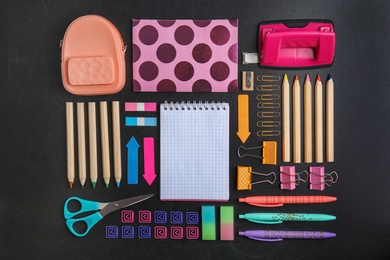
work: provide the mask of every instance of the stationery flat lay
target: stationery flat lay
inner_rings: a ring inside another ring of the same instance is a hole
[[[365,11],[373,13],[368,4],[357,13],[355,4],[333,2],[332,10],[328,2],[277,1],[160,1],[66,2],[56,7],[54,3],[34,1],[27,6],[4,9],[3,24],[10,24],[13,16],[29,17],[16,23],[21,29],[7,25],[4,35],[15,40],[17,33],[24,45],[8,41],[8,66],[2,66],[4,82],[12,82],[12,87],[0,88],[7,93],[17,93],[31,75],[37,75],[39,62],[39,83],[32,81],[28,94],[18,94],[18,99],[2,94],[2,122],[0,144],[3,160],[0,164],[0,173],[13,168],[12,174],[0,174],[7,185],[0,196],[1,233],[0,242],[7,249],[0,253],[0,259],[327,259],[372,259],[386,259],[389,229],[385,225],[388,215],[385,192],[379,187],[389,182],[384,170],[389,145],[384,136],[390,123],[386,119],[389,91],[385,88],[383,67],[387,66],[387,52],[369,45],[364,37],[380,42],[381,37],[367,28],[381,25],[374,22],[369,26],[358,21]],[[25,253],[10,243],[23,234],[21,246],[28,248]],[[30,41],[34,47],[34,63],[25,57]],[[356,27],[351,28],[349,10],[355,14]],[[15,67],[27,70],[16,79]],[[11,142],[23,137],[24,142],[11,147]],[[46,22],[32,25],[29,33],[30,20]],[[370,239],[375,230],[379,240]],[[375,70],[383,74],[373,79]],[[9,192],[15,185],[19,192]],[[27,9],[35,13],[34,19]],[[375,123],[380,117],[381,125]]]
[[[325,174],[324,166],[313,165],[306,171],[307,179],[296,177],[294,168],[302,163],[302,148],[304,139],[304,161],[312,164],[312,151],[315,146],[315,162],[323,163],[323,153],[326,148],[326,161],[334,162],[334,83],[329,73],[326,85],[326,112],[324,117],[322,80],[317,76],[314,94],[314,112],[312,104],[312,88],[309,75],[305,77],[303,99],[298,75],[295,75],[291,86],[287,75],[255,75],[259,82],[255,94],[259,117],[257,128],[273,129],[269,132],[259,130],[260,136],[272,138],[282,133],[282,159],[278,158],[278,140],[262,140],[261,145],[248,147],[252,127],[250,119],[250,94],[238,94],[238,61],[237,20],[158,20],[132,19],[133,92],[233,92],[229,95],[237,95],[237,108],[231,107],[227,101],[165,101],[158,106],[157,102],[125,102],[113,101],[111,106],[112,114],[110,123],[108,116],[109,109],[106,101],[100,101],[101,169],[105,186],[109,189],[110,179],[114,179],[118,187],[122,186],[121,139],[120,110],[126,112],[125,127],[159,127],[160,136],[144,137],[143,147],[144,177],[150,186],[156,178],[159,183],[161,204],[173,201],[202,202],[200,235],[201,240],[234,240],[237,233],[234,229],[234,206],[220,206],[220,236],[217,236],[216,206],[211,202],[230,202],[230,182],[236,178],[238,190],[261,190],[262,183],[274,184],[278,178],[276,172],[262,173],[252,171],[252,167],[259,168],[263,165],[277,165],[281,162],[293,163],[294,167],[280,165],[280,189],[294,190],[297,183],[310,181],[310,190],[321,190],[337,182],[339,175],[334,171]],[[288,67],[298,69],[332,65],[335,46],[335,35],[332,22],[316,20],[268,22],[259,27],[259,61],[261,66]],[[68,28],[62,47],[63,57],[73,56],[62,60],[63,81],[72,85],[87,85],[85,92],[77,93],[64,83],[65,88],[73,94],[86,95],[96,95],[101,87],[95,85],[109,84],[121,70],[107,53],[120,53],[121,49],[111,52],[100,47],[94,53],[95,58],[83,58],[91,55],[81,47],[100,37],[118,37],[118,33],[105,33],[104,29],[98,27],[106,19],[93,14],[76,19]],[[66,102],[68,177],[70,188],[75,186],[75,152],[74,123],[77,128],[77,139],[78,171],[80,185],[84,189],[87,177],[85,114],[83,102],[77,102],[77,119],[75,124],[72,102]],[[91,203],[86,200],[72,197],[65,202],[64,215],[68,227],[72,234],[79,237],[85,236],[94,224],[111,211],[105,208],[112,204]],[[287,204],[316,204],[336,201],[336,197],[319,195],[269,196],[240,197],[237,201],[260,207],[275,207]],[[238,215],[238,219],[243,219],[262,224],[279,224],[285,221],[318,221],[335,220],[336,216],[308,213],[251,213]],[[237,136],[242,144],[237,149],[237,156],[252,166],[237,166],[237,176],[230,175],[230,151],[235,148],[230,143],[231,109],[237,109]],[[91,184],[95,190],[97,182],[96,169],[96,137],[96,112],[93,104],[88,109]],[[139,185],[139,143],[133,138],[128,142],[127,185]],[[311,231],[269,231],[242,231],[238,234],[253,238],[254,232],[265,239],[257,239],[263,241],[277,241],[281,238],[308,238]],[[243,71],[243,91],[254,91],[254,72]],[[129,202],[125,200],[114,202],[115,210],[149,197],[138,196]],[[81,211],[72,213],[68,210],[68,202],[77,199],[81,204]],[[154,138],[159,139],[160,155],[156,173],[154,150]],[[82,58],[80,68],[91,67],[77,74],[72,51]],[[118,227],[107,225],[106,236],[111,238],[118,237]],[[138,237],[151,236],[152,230],[147,226],[139,226]],[[243,53],[243,63],[247,64],[258,58],[254,53]],[[86,221],[87,227],[84,232],[77,232],[73,226],[78,221]],[[98,209],[102,211],[87,217],[75,218],[80,212]],[[329,238],[337,235],[315,231],[311,238]],[[267,178],[263,180],[252,182],[252,174]],[[137,116],[159,111],[159,117]],[[71,40],[73,31],[77,31],[79,41]],[[176,239],[175,234],[183,227],[177,227],[170,239]],[[114,164],[114,178],[111,175],[111,159]],[[313,125],[312,119],[314,113],[314,140],[314,146],[312,140]],[[144,223],[145,213],[140,214],[140,223]],[[323,144],[323,132],[326,132],[326,147]],[[97,27],[93,32],[87,31],[90,26]],[[243,157],[250,157],[261,160],[247,160]],[[326,117],[326,131],[322,121]],[[173,223],[181,216],[173,216]],[[304,106],[304,118],[300,116]],[[136,231],[132,226],[133,239]],[[154,237],[162,238],[155,232]],[[293,236],[291,232],[302,234]],[[302,139],[302,124],[304,131]]]

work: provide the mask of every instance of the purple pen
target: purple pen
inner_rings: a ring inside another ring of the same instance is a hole
[[[335,233],[320,231],[295,231],[273,230],[248,230],[246,231],[240,231],[239,234],[241,236],[245,236],[251,239],[262,241],[281,241],[285,238],[286,239],[324,239],[329,238],[336,237]]]

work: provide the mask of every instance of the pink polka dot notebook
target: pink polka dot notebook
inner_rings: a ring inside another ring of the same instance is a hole
[[[159,20],[133,19],[132,23],[133,31],[133,56],[133,92],[236,92],[238,87],[238,20],[234,19],[214,20]]]

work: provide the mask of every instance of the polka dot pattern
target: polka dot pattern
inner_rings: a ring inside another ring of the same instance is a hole
[[[201,43],[200,43],[193,48],[192,52],[192,56],[196,62],[200,63],[204,63],[208,62],[211,59],[212,55],[212,49],[207,44]]]
[[[176,55],[176,51],[175,47],[168,43],[164,43],[157,48],[157,59],[164,63],[169,63],[173,61],[175,59]]]
[[[187,81],[189,80],[193,77],[194,73],[194,69],[192,65],[188,62],[184,61],[182,61],[175,66],[174,73],[177,79],[181,80],[182,81]]]
[[[238,27],[237,20],[138,20],[134,19],[132,24],[133,30],[133,91],[138,92],[236,92],[238,88]]]
[[[193,41],[194,37],[194,32],[191,28],[191,27],[184,25],[182,25],[176,29],[174,35],[176,42],[182,45],[186,45],[190,44]]]
[[[230,34],[228,29],[224,26],[218,25],[212,29],[210,33],[210,37],[213,43],[214,43],[217,45],[223,45],[227,43],[230,38]]]
[[[151,45],[155,43],[157,41],[158,37],[158,32],[156,28],[152,26],[145,26],[140,30],[139,34],[139,38],[142,43],[146,45]]]

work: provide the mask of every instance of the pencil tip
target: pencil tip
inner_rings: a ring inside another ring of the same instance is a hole
[[[298,80],[298,75],[295,75],[294,81]]]
[[[317,78],[316,80],[321,81],[320,75],[318,73]]]
[[[96,182],[92,182],[92,185],[95,190],[96,187]]]
[[[120,186],[120,182],[116,182],[118,189]]]
[[[331,80],[332,79],[331,74],[328,74],[327,80]]]
[[[84,189],[84,184],[82,184],[82,189]]]
[[[288,78],[287,74],[284,74],[284,80],[286,80],[287,82]]]
[[[105,185],[107,189],[109,187],[109,183],[107,183]]]
[[[310,81],[310,77],[307,73],[306,77],[306,81]]]
[[[69,182],[70,189],[71,188],[73,187],[73,182]]]

